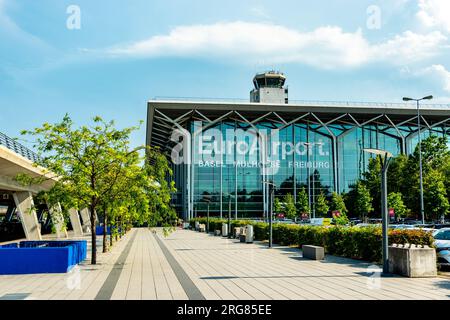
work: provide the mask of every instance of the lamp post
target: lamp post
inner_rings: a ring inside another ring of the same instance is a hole
[[[311,167],[310,158],[310,149],[312,144],[309,142],[305,142],[304,144],[307,148],[307,172],[308,178],[307,176],[308,193],[308,197],[309,207],[311,211],[312,205],[312,200],[313,202],[311,195],[311,174],[310,165]],[[315,218],[315,211],[313,211],[314,216]]]
[[[420,178],[419,176],[420,184],[420,208],[422,220],[422,224],[425,224],[424,205],[423,184],[423,173],[422,160],[421,139],[421,134],[420,105],[420,101],[425,100],[429,100],[434,99],[432,95],[428,96],[427,96],[420,99],[416,99],[405,97],[404,96],[403,101],[416,101],[417,107],[417,115],[418,135],[419,157],[419,172]]]
[[[228,237],[230,240],[232,236],[231,229],[231,192],[229,195],[229,200],[228,217]]]
[[[390,160],[392,158],[392,154],[388,151],[376,149],[364,149],[364,151],[379,156],[382,170],[381,175],[381,184],[382,216],[382,254],[383,270],[383,274],[385,275],[389,274],[389,268],[388,245],[388,223],[389,225],[388,216],[387,189],[387,172]]]
[[[228,182],[228,196],[229,200],[228,205],[228,216],[227,220],[228,228],[228,238],[232,239],[231,238],[232,235],[231,230],[231,205],[232,207],[231,200],[232,200],[231,197],[232,194],[230,190],[230,183],[231,179],[229,178],[227,178],[224,180]],[[222,200],[223,198],[223,191],[222,193]]]
[[[273,242],[273,210],[274,194],[275,184],[271,181],[263,181],[263,183],[268,185],[269,187],[269,193],[270,197],[269,206],[269,248],[272,248]]]
[[[207,222],[206,231],[208,235],[209,232],[209,216],[210,210],[209,212],[210,207],[211,197],[210,195],[204,195],[203,200],[205,202],[207,202]]]

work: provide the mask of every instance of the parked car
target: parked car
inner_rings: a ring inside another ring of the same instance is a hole
[[[353,226],[359,224],[363,222],[361,219],[355,218],[351,218],[349,222],[351,223],[349,224]]]
[[[355,227],[379,227],[383,226],[381,224],[365,223],[358,223],[360,224],[356,224]]]
[[[450,224],[435,224],[434,227],[436,229],[450,228]]]
[[[284,218],[282,219],[276,219],[273,221],[274,223],[289,224],[295,224],[295,223],[292,219],[288,219]]]
[[[415,226],[414,225],[402,224],[390,224],[389,227],[391,229],[415,229]]]
[[[435,241],[436,248],[438,260],[438,264],[442,266],[450,266],[450,228],[442,228],[444,229],[435,230],[433,234]]]
[[[422,224],[422,221],[418,220],[409,219],[405,219],[404,222],[404,224],[413,225],[418,225]]]

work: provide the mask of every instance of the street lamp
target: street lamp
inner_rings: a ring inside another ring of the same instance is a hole
[[[407,102],[408,101],[416,101],[417,107],[417,116],[418,134],[419,156],[419,163],[420,185],[420,208],[422,220],[422,224],[425,224],[424,206],[423,185],[423,175],[422,160],[421,139],[421,131],[420,110],[420,104],[419,102],[423,100],[429,100],[434,99],[432,95],[428,96],[427,96],[420,99],[416,99],[405,97],[404,96],[403,101]]]
[[[227,235],[230,240],[232,238],[231,227],[231,205],[232,207],[231,200],[232,200],[231,198],[232,194],[230,190],[230,183],[229,183],[231,179],[229,178],[228,178],[224,180],[227,181],[228,181],[228,195],[229,199],[228,208],[228,217],[227,221],[228,227],[228,235]],[[222,200],[223,198],[223,191],[222,193]],[[225,236],[224,234],[223,236]]]
[[[263,183],[268,185],[269,187],[270,202],[269,203],[269,248],[272,248],[273,242],[273,222],[272,224],[273,216],[273,210],[274,194],[275,184],[271,181],[263,181]]]
[[[382,204],[382,251],[383,273],[384,275],[389,274],[388,241],[388,214],[387,191],[387,172],[390,160],[393,155],[389,152],[384,150],[374,149],[364,149],[365,152],[373,154],[379,156],[382,170],[381,175],[381,188],[382,192],[381,196]]]
[[[203,201],[206,202],[207,202],[207,222],[206,231],[208,235],[209,232],[209,213],[210,213],[209,211],[211,199],[211,195],[204,195],[203,197]]]
[[[231,192],[229,195],[229,200],[228,217],[228,238],[230,239],[232,238],[231,225],[231,205],[232,207],[231,202]]]
[[[308,192],[308,197],[309,207],[311,211],[313,198],[311,196],[311,171],[310,154],[310,150],[312,145],[313,144],[309,142],[305,142],[304,144],[307,148],[307,172],[308,178],[307,176]],[[313,216],[315,219],[315,210],[313,210]],[[314,181],[313,182],[313,189],[314,187]],[[313,180],[314,180],[314,176],[313,175]]]

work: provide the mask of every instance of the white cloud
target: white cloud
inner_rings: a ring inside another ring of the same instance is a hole
[[[383,43],[377,44],[372,47],[373,56],[374,60],[383,60],[392,62],[398,64],[405,64],[423,60],[434,56],[439,53],[441,48],[443,48],[447,38],[443,34],[438,31],[431,32],[427,34],[417,34],[410,31],[406,31]]]
[[[437,27],[442,28],[448,32],[450,32],[450,21],[449,17],[450,11],[450,1],[446,0],[419,0],[418,7],[419,5],[419,10],[417,16],[424,25],[428,27]]]
[[[417,75],[428,77],[429,77],[431,81],[436,81],[442,85],[443,90],[450,92],[450,71],[447,70],[443,65],[437,64],[423,69],[418,72]]]
[[[407,31],[388,40],[377,44],[371,44],[364,37],[361,30],[353,32],[345,32],[339,27],[327,26],[321,27],[309,32],[303,32],[278,25],[259,23],[239,22],[218,23],[209,25],[178,26],[166,35],[157,35],[145,40],[127,45],[120,45],[107,49],[107,53],[114,56],[160,57],[165,56],[220,58],[240,62],[251,62],[262,60],[272,63],[301,63],[322,68],[354,67],[372,62],[381,61],[396,64],[406,64],[437,55],[446,40],[445,36],[438,31],[423,35]]]

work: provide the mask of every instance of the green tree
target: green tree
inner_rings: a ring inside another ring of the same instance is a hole
[[[284,197],[284,201],[285,213],[286,217],[290,219],[295,219],[296,215],[296,209],[294,197],[289,193]]]
[[[333,192],[330,204],[330,208],[333,212],[333,218],[334,218],[337,225],[345,225],[349,223],[349,220],[347,215],[348,211],[345,204],[344,200],[342,196],[335,192]]]
[[[442,167],[445,163],[450,153],[449,149],[447,145],[447,137],[439,137],[435,135],[432,135],[421,141],[422,158],[423,166],[424,170],[433,169],[438,169]],[[417,161],[414,162],[419,163],[419,149],[417,145],[415,150],[411,157]]]
[[[333,192],[332,195],[330,205],[330,210],[334,211],[338,211],[342,214],[346,214],[345,215],[348,213],[343,197],[336,192]]]
[[[364,220],[367,215],[367,214],[373,210],[372,204],[372,200],[373,200],[367,187],[360,181],[358,181],[355,185],[354,187],[355,191],[355,202],[354,206],[355,214],[363,218]]]
[[[284,210],[284,206],[281,202],[279,198],[280,197],[275,197],[274,201],[273,206],[274,213],[276,213],[278,214],[283,212]]]
[[[178,218],[175,210],[170,204],[171,198],[173,193],[176,192],[175,183],[172,179],[166,179],[174,174],[173,173],[166,156],[157,149],[147,149],[147,160],[145,168],[147,175],[149,178],[145,189],[150,198],[150,202],[151,206],[150,215],[145,221],[150,221],[150,226],[158,226],[162,227],[165,234],[174,228],[175,225]],[[156,181],[156,191],[155,189],[155,183]]]
[[[444,182],[447,193],[447,198],[449,201],[450,203],[450,156],[447,156],[447,158],[442,168],[442,170],[444,177]]]
[[[408,155],[401,154],[391,159],[387,173],[388,185],[388,192],[399,192],[406,195],[405,182],[408,178],[405,174],[407,170],[406,169],[408,165]]]
[[[107,189],[99,200],[98,207],[99,216],[103,223],[103,253],[107,252],[108,247],[107,236],[107,227],[114,227],[114,217],[120,212],[118,208],[127,208],[130,204],[128,195],[132,192],[131,190],[137,187],[137,177],[141,172],[139,163],[140,159],[139,154],[136,152],[129,155],[124,162],[116,162],[116,165],[111,166],[107,173],[110,175],[110,179],[115,181],[111,188]],[[112,245],[112,240],[110,240],[110,244]]]
[[[390,208],[394,209],[397,218],[401,217],[405,217],[408,213],[409,211],[403,201],[402,194],[398,192],[393,192],[389,193],[387,201],[388,201],[388,208]]]
[[[430,218],[437,219],[442,219],[448,214],[450,207],[449,201],[447,197],[447,191],[445,188],[444,178],[445,180],[444,174],[437,170],[431,169],[426,174],[424,178],[424,201],[425,213],[428,219]]]
[[[301,188],[298,194],[297,199],[296,207],[297,211],[297,215],[299,216],[306,213],[306,214],[310,215],[310,211],[309,200],[308,195],[304,187],[302,188]]]
[[[82,126],[75,129],[73,122],[68,115],[65,115],[61,122],[53,124],[45,123],[40,127],[30,131],[25,130],[21,133],[35,137],[34,148],[38,151],[40,158],[37,164],[47,169],[50,175],[54,175],[58,178],[54,186],[49,193],[55,199],[65,199],[67,203],[78,209],[89,208],[90,214],[92,245],[91,263],[96,264],[97,257],[96,236],[96,211],[116,186],[123,171],[121,169],[139,149],[130,150],[129,142],[130,134],[140,127],[131,127],[120,130],[116,129],[113,121],[107,122],[100,117],[95,117],[91,126]]]
[[[328,214],[329,208],[328,202],[324,193],[322,192],[320,192],[316,199],[315,207],[316,213],[320,216],[325,216]]]
[[[430,171],[444,172],[450,156],[450,152],[447,143],[447,138],[433,135],[421,140],[422,159],[424,183],[424,198],[427,191],[425,185],[425,178]],[[420,212],[420,197],[419,162],[419,147],[417,144],[414,151],[408,158],[407,164],[403,173],[403,177],[402,181],[403,187],[402,193],[404,197],[405,202],[412,211],[416,213]],[[445,179],[444,181],[444,188],[445,186]]]
[[[378,157],[374,157],[369,159],[368,170],[363,173],[363,177],[362,181],[365,185],[369,191],[372,198],[372,206],[381,212],[381,165],[380,161]]]

